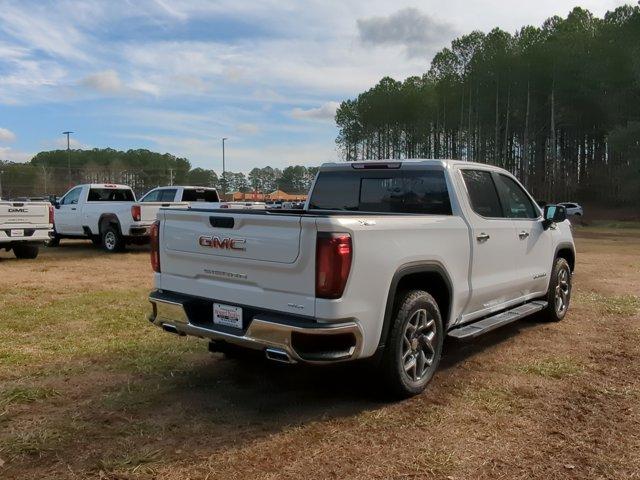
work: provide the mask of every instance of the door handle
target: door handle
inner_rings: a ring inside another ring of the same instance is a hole
[[[529,237],[530,234],[529,233],[525,231],[522,231],[518,234],[520,239],[523,240]]]
[[[77,209],[74,207],[72,208],[70,209],[74,211]]]
[[[476,237],[479,242],[484,242],[490,239],[490,235],[487,234],[483,232]]]

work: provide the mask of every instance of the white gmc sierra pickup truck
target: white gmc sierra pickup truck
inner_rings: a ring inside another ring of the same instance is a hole
[[[12,250],[17,259],[32,259],[37,257],[39,250],[39,246],[49,240],[53,225],[53,212],[52,205],[47,202],[26,202],[0,201],[0,249]]]
[[[445,336],[467,340],[534,313],[551,322],[563,319],[569,307],[575,248],[564,208],[548,204],[542,212],[528,192],[509,172],[490,165],[448,160],[420,160],[324,164],[320,169],[304,211],[226,211],[202,209],[161,209],[151,232],[151,261],[155,274],[155,289],[150,295],[150,320],[167,332],[209,338],[211,351],[225,351],[229,344],[261,350],[273,361],[323,363],[370,358],[376,363],[390,390],[403,397],[423,391],[438,365]]]

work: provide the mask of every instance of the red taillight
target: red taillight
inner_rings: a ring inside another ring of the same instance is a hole
[[[133,220],[136,221],[140,221],[141,219],[141,209],[140,205],[133,205],[131,208],[131,215]]]
[[[54,224],[54,209],[52,205],[49,205],[49,210],[48,214],[49,224]]]
[[[352,245],[351,236],[347,234],[337,233],[319,233],[317,238],[316,249],[316,297],[321,298],[332,299],[341,298],[349,275],[352,258]]]
[[[160,273],[160,263],[159,240],[159,230],[160,222],[156,220],[151,227],[150,234],[150,238],[151,254],[150,252],[151,265],[154,272]]]

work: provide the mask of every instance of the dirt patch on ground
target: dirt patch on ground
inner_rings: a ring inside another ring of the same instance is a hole
[[[80,241],[46,252],[34,262],[17,262],[0,257],[0,464],[1,479],[80,478],[127,479],[376,478],[528,479],[639,478],[640,462],[640,240],[627,232],[579,229],[577,235],[578,256],[573,306],[567,318],[558,324],[543,324],[530,319],[495,332],[472,344],[446,343],[441,369],[425,394],[406,401],[388,404],[376,392],[377,375],[360,365],[320,368],[278,366],[256,359],[231,360],[206,353],[205,342],[166,335],[144,321],[145,295],[152,283],[145,248],[111,257]]]

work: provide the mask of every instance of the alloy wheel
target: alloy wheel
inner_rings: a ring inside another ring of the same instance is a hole
[[[436,343],[435,343],[437,332],[435,319],[430,315],[426,309],[420,309],[413,313],[406,325],[402,341],[402,359],[404,371],[410,380],[414,382],[420,381],[428,371],[434,361],[436,353]]]

